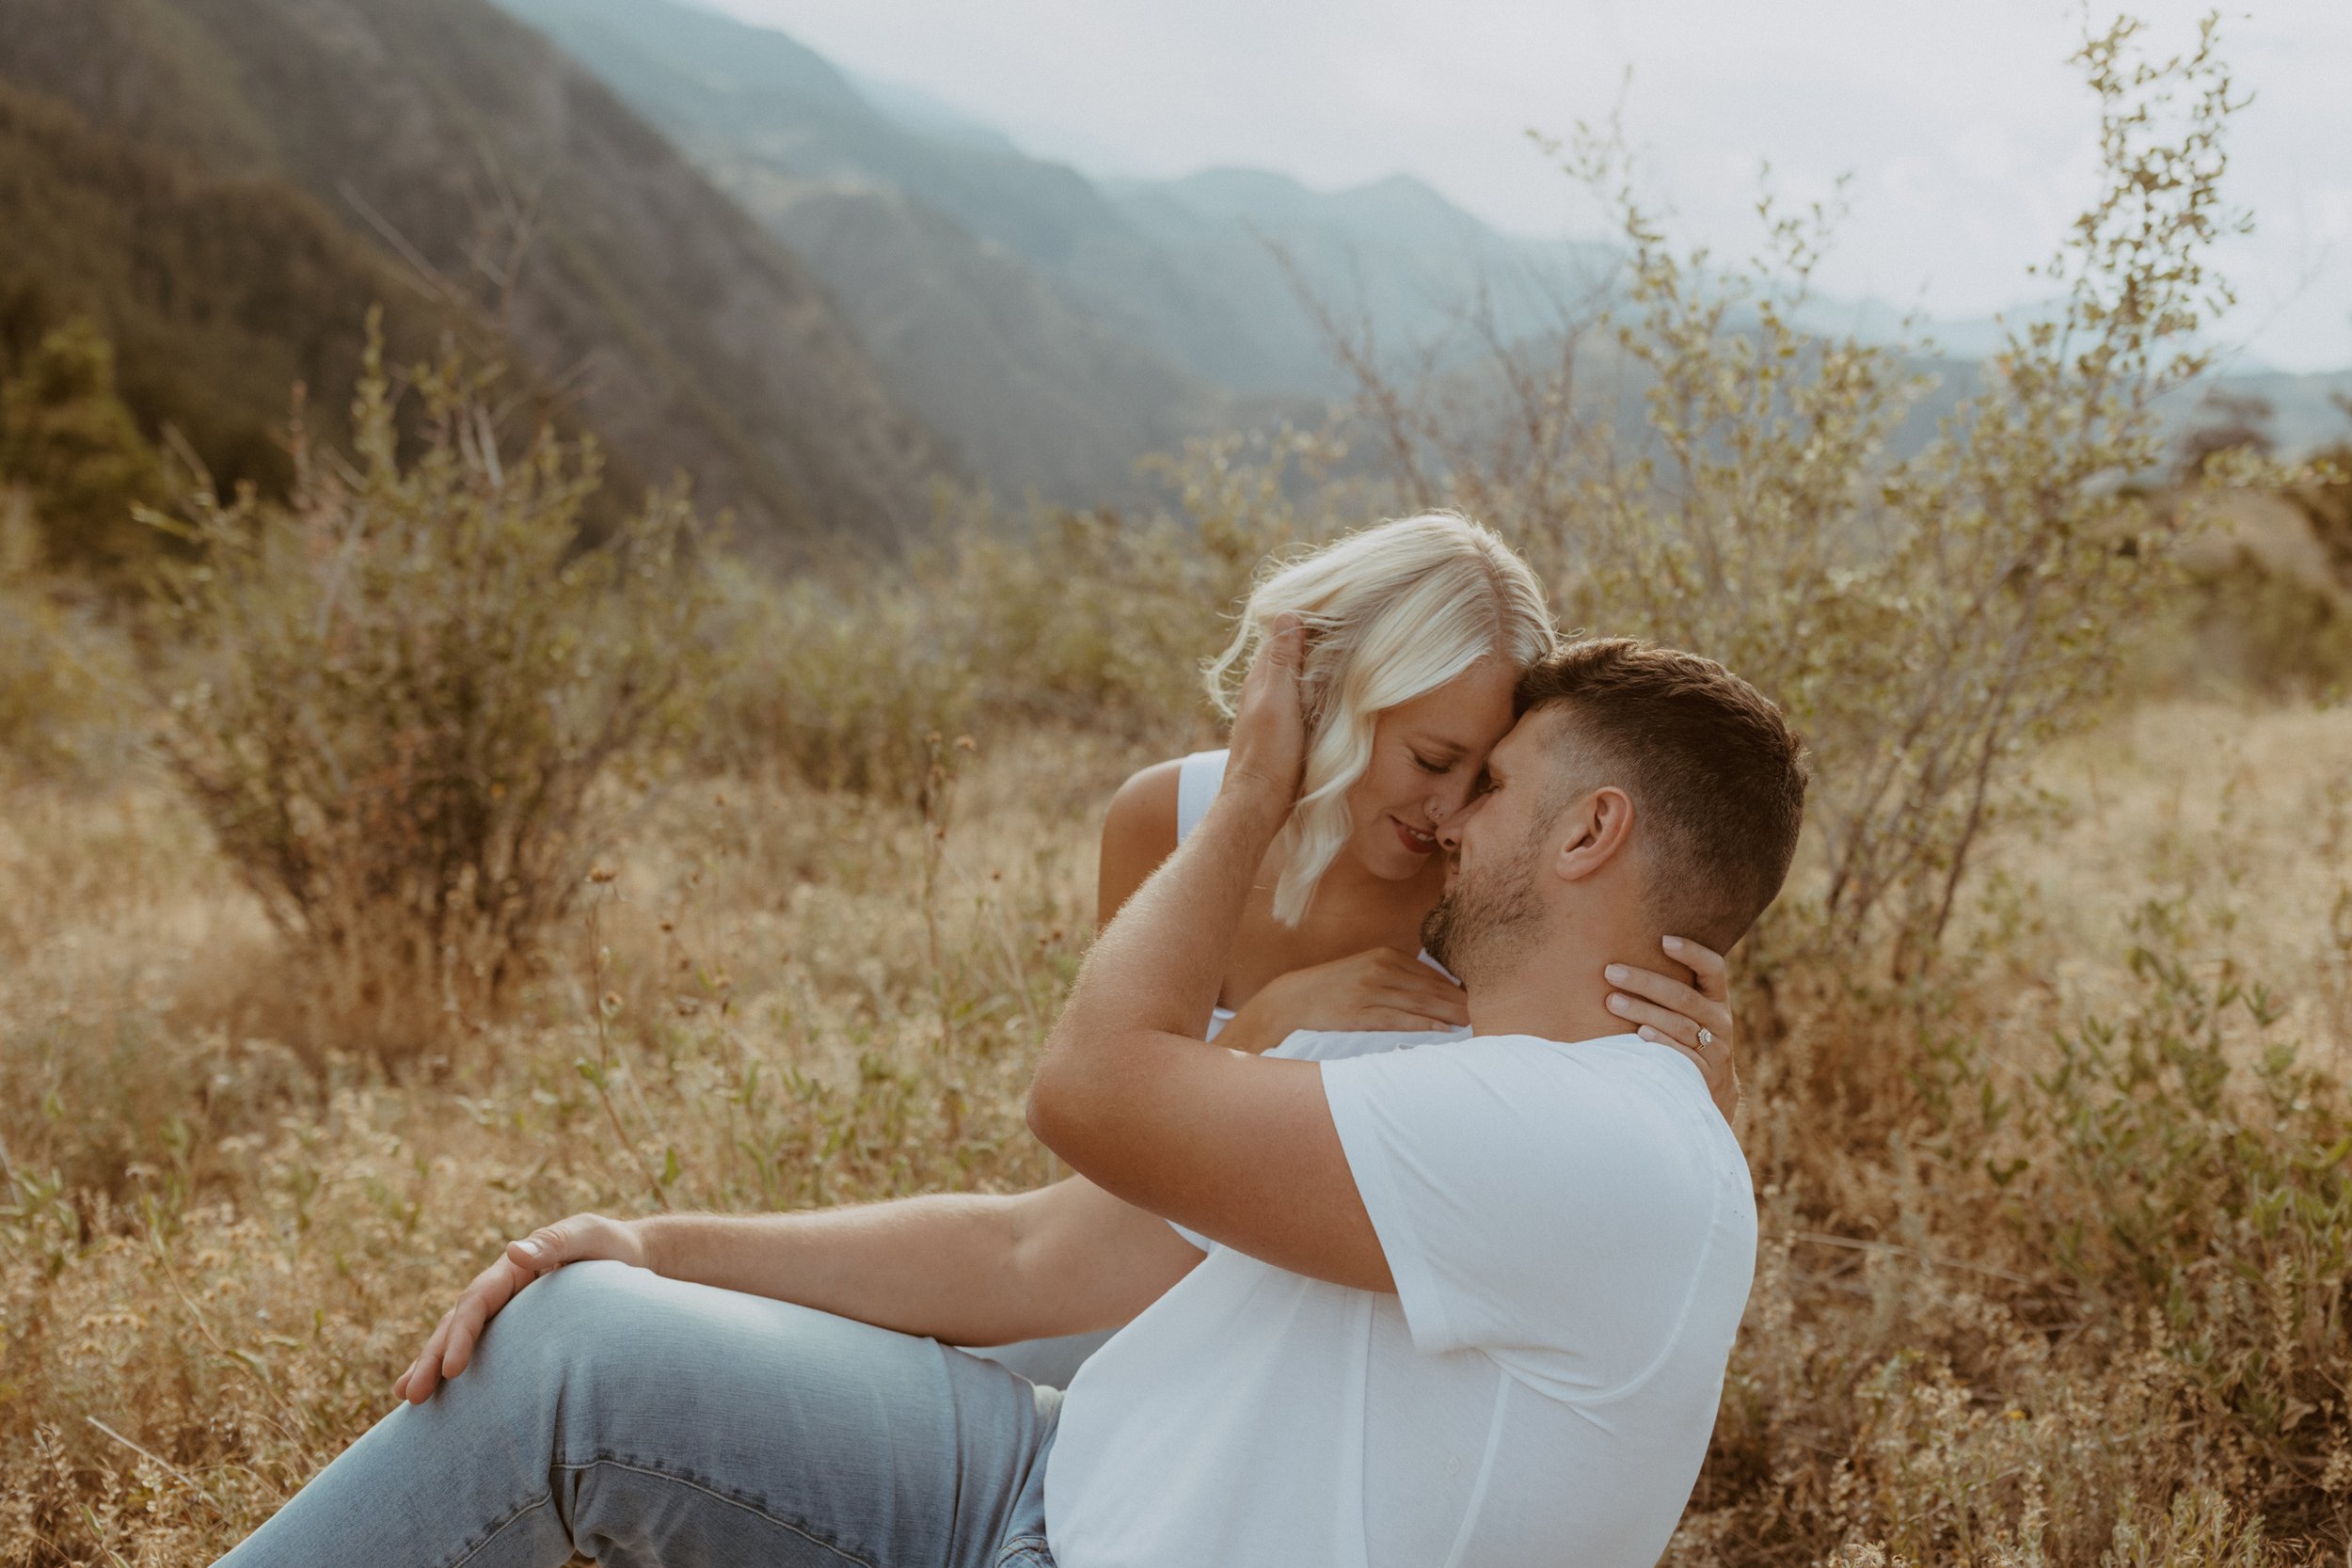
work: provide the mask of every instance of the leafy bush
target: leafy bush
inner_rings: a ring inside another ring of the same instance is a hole
[[[391,385],[373,341],[355,405],[356,462],[315,451],[297,431],[295,487],[284,509],[201,491],[191,499],[185,531],[202,558],[168,575],[173,609],[198,643],[197,677],[171,695],[165,754],[278,926],[297,943],[334,1015],[391,1039],[419,1037],[446,1018],[476,1016],[506,993],[543,932],[565,914],[596,852],[691,731],[712,668],[701,636],[713,595],[691,546],[695,524],[684,496],[660,498],[588,548],[580,543],[580,514],[599,484],[596,455],[543,434],[517,461],[501,456],[487,392],[491,380],[448,359],[415,375],[423,411],[418,454],[404,462]]]
[[[2056,315],[2015,327],[1934,441],[1904,459],[1889,444],[1922,389],[1900,346],[1823,338],[1803,326],[1809,279],[1834,230],[1835,211],[1767,215],[1767,250],[1748,270],[1724,273],[1703,254],[1678,255],[1634,187],[1620,137],[1584,131],[1565,160],[1612,208],[1627,253],[1625,302],[1600,308],[1598,335],[1571,333],[1549,354],[1505,355],[1481,417],[1399,392],[1367,370],[1366,404],[1410,487],[1457,502],[1504,531],[1552,574],[1569,618],[1706,652],[1744,673],[1786,707],[1819,756],[1811,818],[1826,872],[1816,897],[1783,910],[1801,916],[1800,940],[1827,954],[1878,946],[1899,977],[1923,969],[1936,950],[1975,844],[2010,800],[2023,756],[2106,695],[2143,615],[2166,589],[2173,546],[2200,515],[2193,504],[2157,508],[2126,481],[2157,469],[2165,454],[2154,399],[2205,367],[2191,334],[2230,294],[2203,260],[2211,242],[2237,226],[2218,202],[2225,122],[2237,105],[2209,24],[2185,57],[2147,64],[2130,56],[2137,24],[2120,21],[2076,56],[2101,111],[2102,187],[2044,276],[2062,297]],[[1606,350],[1646,404],[1646,442],[1629,445],[1581,379]],[[2214,482],[2245,471],[2217,463]]]

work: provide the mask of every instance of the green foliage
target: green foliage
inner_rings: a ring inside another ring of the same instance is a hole
[[[1838,953],[1863,942],[1888,953],[1897,976],[1918,973],[1936,951],[1971,855],[1987,825],[2012,803],[2021,759],[2106,694],[2148,611],[2169,585],[2172,549],[2202,515],[2194,503],[2157,509],[2126,481],[2157,469],[2165,453],[2154,399],[2204,368],[2191,334],[2230,295],[2203,261],[2211,243],[2236,226],[2218,201],[2226,120],[2238,104],[2209,24],[2185,56],[2143,63],[2130,55],[2137,25],[2125,21],[2087,40],[2076,60],[2100,107],[2102,185],[2044,275],[2063,297],[2056,316],[2017,327],[1935,441],[1899,459],[1890,441],[1922,388],[1898,346],[1823,339],[1797,325],[1837,214],[1827,206],[1791,216],[1764,202],[1766,251],[1743,272],[1677,252],[1635,189],[1621,137],[1581,132],[1565,163],[1611,206],[1628,251],[1629,305],[1603,309],[1604,339],[1647,400],[1648,445],[1628,451],[1611,417],[1588,421],[1578,338],[1550,359],[1507,356],[1501,366],[1502,437],[1368,377],[1366,406],[1411,487],[1459,502],[1510,535],[1553,576],[1569,618],[1719,657],[1782,703],[1816,751],[1818,782],[1808,815],[1827,873],[1818,896],[1790,906],[1802,941]],[[2246,471],[2217,463],[2216,481]]]
[[[362,318],[373,301],[387,304],[387,336],[398,356],[421,356],[455,315],[434,310],[305,196],[275,179],[220,177],[190,163],[179,143],[142,143],[93,125],[56,101],[0,86],[0,230],[9,237],[0,260],[0,376],[18,375],[45,336],[86,317],[114,344],[118,393],[151,441],[175,429],[226,492],[247,482],[281,498],[292,477],[282,434],[289,386],[302,382],[326,403],[319,433],[337,441],[348,436],[342,419],[360,367]]]
[[[116,392],[113,349],[91,323],[79,320],[48,333],[20,371],[0,391],[0,472],[27,489],[51,565],[123,587],[151,557],[159,536],[136,520],[134,510],[162,502],[165,486],[164,467]]]
[[[600,480],[596,456],[543,433],[518,460],[501,457],[484,376],[448,359],[416,374],[423,412],[420,452],[403,461],[391,387],[372,347],[355,407],[356,462],[342,463],[296,440],[296,483],[285,509],[201,490],[188,505],[188,532],[203,555],[169,575],[173,608],[198,643],[197,678],[171,696],[165,754],[276,923],[301,946],[337,1014],[410,1038],[497,1003],[551,925],[563,920],[596,850],[688,736],[711,674],[700,632],[713,597],[691,550],[694,519],[683,496],[659,499],[583,549],[579,519]]]
[[[2150,901],[2135,917],[2130,966],[2143,988],[2139,1006],[2116,1024],[2094,1020],[2060,1040],[2057,1065],[2018,1099],[2024,1138],[2051,1149],[2022,1175],[2006,1211],[2020,1227],[2027,1255],[2047,1259],[2089,1311],[2112,1323],[2147,1324],[2153,1347],[2175,1368],[2195,1419],[2228,1430],[2264,1481],[2265,1505],[2286,1510],[2318,1485],[2328,1456],[2318,1445],[2345,1411],[2352,1366],[2352,1101],[2341,1079],[2302,1059],[2293,1043],[2274,1037],[2283,1009],[2277,996],[2227,963],[2208,978],[2183,941],[2185,911],[2178,902]]]

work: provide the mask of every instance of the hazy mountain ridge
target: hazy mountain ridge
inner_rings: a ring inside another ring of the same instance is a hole
[[[1496,329],[1505,341],[1557,322],[1556,302],[1586,286],[1561,277],[1602,249],[1502,238],[1422,183],[1398,178],[1327,196],[1279,175],[1221,170],[1173,182],[1096,182],[1062,166],[1028,157],[938,103],[870,100],[844,72],[783,34],[663,0],[500,0],[574,55],[668,134],[819,274],[885,370],[898,395],[955,443],[975,468],[1013,488],[1033,484],[1056,499],[1089,500],[1123,489],[1136,458],[1194,435],[1279,413],[1305,419],[1348,388],[1321,326],[1298,299],[1302,283],[1347,320],[1370,319],[1397,358],[1466,331],[1458,317],[1485,285]],[[1297,276],[1268,247],[1283,245]]]
[[[1114,498],[1132,488],[1136,459],[1242,418],[1232,398],[1126,334],[1030,256],[1083,249],[1089,231],[1124,228],[1115,212],[1074,172],[1035,168],[1016,154],[938,143],[901,129],[868,103],[834,67],[787,38],[691,8],[597,0],[510,0],[510,9],[565,47],[684,148],[711,177],[819,276],[901,400],[947,438],[967,467],[1003,487],[1077,503]]]
[[[115,134],[191,150],[215,168],[287,181],[409,273],[422,291],[458,296],[496,320],[526,367],[565,393],[622,457],[654,477],[688,470],[708,501],[737,508],[748,544],[791,554],[838,531],[887,543],[923,524],[933,450],[926,432],[887,395],[851,331],[799,264],[605,88],[534,34],[475,0],[14,0],[0,15],[0,78],[61,99]],[[520,272],[502,289],[488,279],[527,230]]]

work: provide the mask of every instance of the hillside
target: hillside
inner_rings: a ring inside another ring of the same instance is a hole
[[[1589,248],[1502,237],[1419,182],[1398,179],[1327,195],[1275,174],[1223,170],[1175,182],[1107,183],[1031,156],[914,92],[859,84],[788,36],[666,0],[500,0],[570,52],[669,135],[823,277],[901,397],[992,479],[1069,499],[1097,499],[1124,483],[1135,458],[1195,434],[1282,413],[1311,419],[1324,400],[1346,391],[1322,326],[1299,300],[1300,284],[1350,319],[1368,314],[1400,361],[1444,341],[1469,346],[1458,318],[1485,284],[1501,336],[1515,339],[1553,323],[1555,298],[1581,293]]]
[[[799,556],[835,535],[887,546],[921,526],[935,448],[924,429],[889,394],[821,289],[792,258],[608,91],[538,37],[475,0],[14,0],[0,11],[0,81],[62,100],[116,138],[186,151],[216,179],[291,186],[372,255],[371,292],[397,269],[415,295],[487,319],[535,378],[558,388],[627,463],[651,477],[691,472],[707,502],[736,508],[741,539],[772,556]]]
[[[58,101],[0,87],[0,223],[11,237],[0,256],[0,381],[13,374],[45,335],[77,318],[89,318],[116,347],[120,395],[148,433],[175,428],[225,489],[248,482],[278,491],[290,476],[282,436],[294,382],[310,388],[313,425],[331,438],[339,435],[359,359],[363,319],[372,302],[385,303],[389,343],[404,358],[430,352],[441,327],[466,323],[425,299],[298,190],[269,177],[215,177],[188,158],[99,129]]]
[[[821,278],[887,377],[891,390],[949,441],[960,459],[1001,487],[1078,503],[1131,489],[1135,459],[1242,417],[1187,349],[1228,330],[1213,301],[1187,297],[1186,287],[1084,179],[1002,148],[935,136],[903,127],[877,109],[829,63],[787,38],[696,9],[631,0],[501,0],[511,11],[547,33],[660,128]],[[1102,251],[1126,252],[1124,302],[1107,309],[1053,262]],[[1164,332],[1137,329],[1145,316],[1175,324]]]

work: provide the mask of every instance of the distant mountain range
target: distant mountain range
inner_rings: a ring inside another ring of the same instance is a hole
[[[684,470],[755,551],[787,562],[845,540],[887,548],[922,533],[940,476],[1068,504],[1120,503],[1140,494],[1136,460],[1196,436],[1287,418],[1312,423],[1351,386],[1329,350],[1332,325],[1374,344],[1387,367],[1446,370],[1549,333],[1609,285],[1610,246],[1505,236],[1409,178],[1320,193],[1279,173],[1219,168],[1171,181],[1104,180],[1026,154],[999,132],[917,90],[852,78],[787,36],[672,0],[0,0],[0,376],[51,325],[89,314],[118,344],[123,396],[151,434],[173,425],[222,479],[281,483],[287,388],[302,380],[330,434],[356,371],[361,313],[381,300],[401,356],[427,353],[444,333],[516,362],[519,393],[607,442],[621,491]],[[2226,389],[2267,400],[2272,431],[2290,451],[2342,437],[2347,376],[2238,376]],[[1943,386],[1901,437],[1922,439],[1994,340],[1990,323],[1935,325]],[[1806,320],[1823,330],[1889,337],[1901,319],[1884,305],[1821,303]],[[1632,427],[1639,390],[1617,385],[1600,415]]]
[[[1008,139],[919,92],[859,83],[787,36],[669,0],[500,0],[602,77],[811,266],[840,302],[896,393],[945,436],[977,472],[1063,500],[1099,499],[1128,483],[1135,459],[1197,434],[1292,412],[1310,419],[1346,386],[1301,288],[1351,321],[1369,321],[1399,355],[1465,336],[1456,315],[1486,287],[1495,327],[1509,339],[1549,324],[1554,297],[1581,293],[1608,257],[1602,248],[1502,236],[1417,182],[1400,178],[1337,194],[1317,193],[1280,174],[1220,169],[1172,182],[1102,182],[1023,153]]]
[[[1139,457],[1194,434],[1289,415],[1304,419],[1352,388],[1331,351],[1327,318],[1376,343],[1391,365],[1454,365],[1490,346],[1549,333],[1605,292],[1617,255],[1610,245],[1507,236],[1407,177],[1327,194],[1265,170],[1214,169],[1173,181],[1104,180],[1025,154],[1003,134],[925,92],[852,77],[788,37],[680,0],[498,0],[594,70],[810,265],[834,295],[897,395],[938,431],[975,473],[1059,500],[1116,498]],[[2346,425],[2330,394],[2352,388],[2352,377],[2261,376],[2276,436],[2292,450],[2340,437]],[[1922,439],[2004,330],[1989,319],[1927,323],[1944,388],[1907,429]],[[1820,300],[1804,318],[1823,331],[1909,341],[1905,313],[1879,302]]]
[[[920,421],[903,410],[809,271],[598,83],[539,36],[480,0],[9,0],[0,8],[0,84],[16,88],[20,124],[44,128],[13,145],[26,179],[0,191],[0,230],[40,224],[40,243],[0,246],[0,289],[38,318],[89,313],[120,340],[163,322],[221,339],[270,347],[216,397],[228,423],[250,423],[264,394],[281,421],[288,389],[245,384],[300,372],[327,397],[347,387],[358,311],[373,294],[413,321],[459,319],[509,349],[527,375],[606,439],[627,467],[652,480],[690,471],[708,502],[736,509],[749,545],[787,560],[838,536],[893,545],[926,525],[936,448]],[[123,215],[130,192],[178,186],[188,243],[140,266],[141,226]],[[240,258],[238,212],[272,211],[278,255]],[[258,286],[286,278],[353,311],[335,325]],[[93,158],[119,154],[123,172],[88,186]],[[185,375],[193,366],[125,367],[126,388],[140,374]]]

